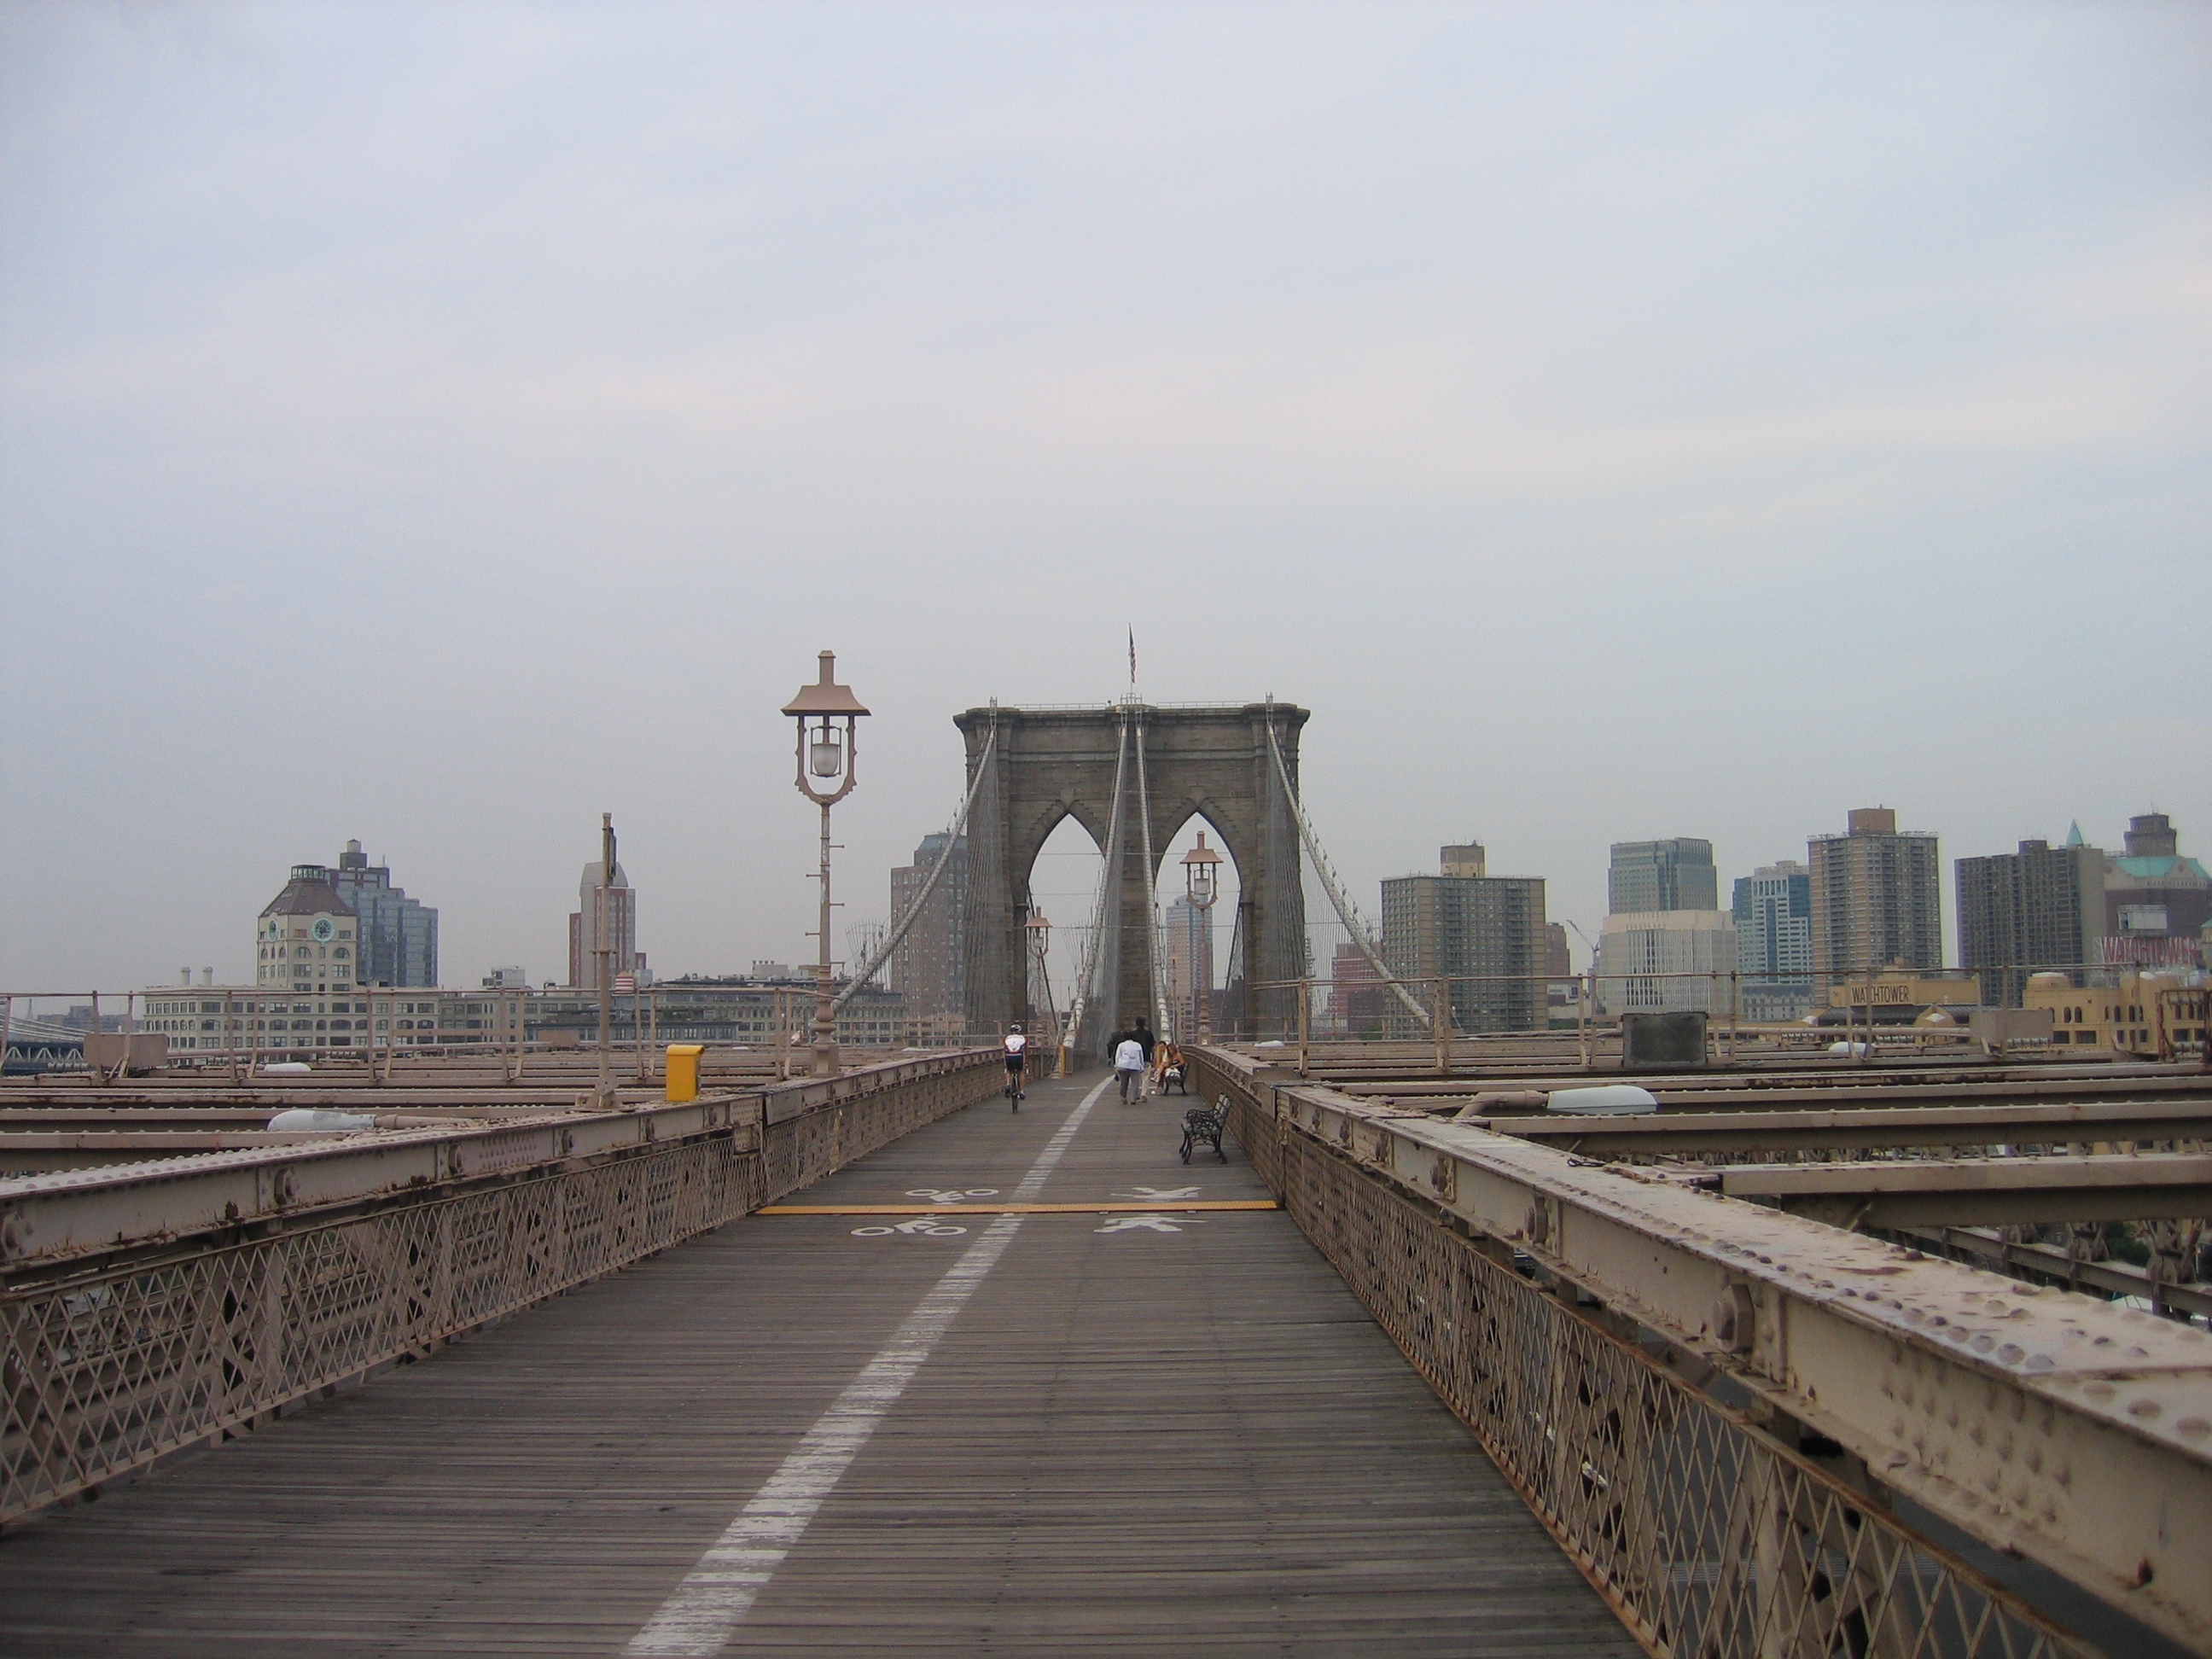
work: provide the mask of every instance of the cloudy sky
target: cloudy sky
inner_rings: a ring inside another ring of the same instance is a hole
[[[2154,804],[2211,852],[2212,9],[2201,5],[158,5],[13,3],[0,16],[0,984],[25,989],[161,983],[185,963],[249,974],[252,921],[295,860],[330,860],[355,836],[441,914],[447,984],[509,961],[552,976],[600,811],[613,811],[661,973],[807,958],[812,814],[791,790],[785,702],[826,645],[870,705],[860,789],[838,813],[850,921],[888,911],[886,873],[957,801],[957,710],[981,702],[1104,701],[1124,690],[1132,625],[1147,696],[1304,704],[1307,802],[1360,895],[1470,836],[1594,933],[1611,840],[1708,836],[1726,882],[1877,802],[1943,836],[1946,860],[2081,828],[2104,845]]]

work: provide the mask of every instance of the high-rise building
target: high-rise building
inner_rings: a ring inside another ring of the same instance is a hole
[[[1808,841],[1813,960],[1816,979],[1889,968],[1934,969],[1942,966],[1939,837],[1929,832],[1898,832],[1894,811],[1884,807],[1851,810],[1845,834],[1815,836]]]
[[[358,917],[333,886],[327,866],[305,863],[292,866],[287,884],[260,914],[257,927],[257,987],[264,989],[286,989],[295,994],[351,990],[358,980]]]
[[[1546,986],[1549,963],[1542,878],[1442,873],[1393,878],[1382,883],[1383,957],[1393,975],[1404,980],[1449,979],[1449,1010],[1453,1024],[1468,1032],[1540,1030],[1546,1026]],[[1411,1033],[1413,1021],[1394,998],[1386,1022],[1392,1035]],[[1467,848],[1443,848],[1443,863],[1468,869]],[[1413,992],[1426,1003],[1431,991],[1418,985]]]
[[[438,981],[438,911],[418,902],[392,884],[389,866],[368,864],[359,841],[350,839],[331,875],[331,884],[355,910],[360,921],[360,981],[371,986],[434,987]]]
[[[568,916],[568,986],[578,988],[599,990],[603,961],[611,971],[609,989],[615,988],[611,981],[630,978],[644,965],[644,958],[636,951],[636,894],[629,884],[623,867],[617,860],[611,881],[603,884],[602,861],[595,860],[584,866],[579,884],[579,911]]]
[[[2020,1007],[2031,972],[2062,969],[2098,962],[2105,908],[2105,854],[2081,842],[2077,830],[2065,845],[2054,848],[2043,840],[2021,841],[2016,854],[1962,858],[1954,864],[1960,967],[1980,969],[1980,997],[1987,1007]],[[2069,983],[2080,984],[2082,975],[2071,973]]]
[[[1735,881],[1730,914],[1736,940],[1740,1018],[1755,1023],[1800,1019],[1814,1010],[1815,1000],[1811,972],[1813,963],[1810,873],[1805,864],[1786,859]]]
[[[967,839],[938,832],[924,836],[910,865],[891,871],[891,916],[894,927],[914,908],[930,875],[940,860],[948,860],[927,902],[889,958],[889,987],[901,999],[908,1018],[924,1020],[963,1012],[965,1008],[965,916],[969,860]]]
[[[1712,911],[1717,908],[1717,881],[1710,841],[1680,836],[1672,839],[1613,843],[1608,878],[1608,913],[1625,915],[1680,910]]]
[[[1729,1013],[1736,963],[1736,939],[1729,914],[1717,909],[1677,910],[1608,915],[1600,933],[1595,970],[1598,1010],[1605,1013],[1696,1011],[1724,1017]]]
[[[2212,879],[2199,860],[2178,854],[2178,835],[2166,814],[2152,813],[2131,817],[2122,855],[2106,860],[2101,954],[2106,962],[2186,968],[2202,964],[2204,930],[2212,921]]]
[[[1383,1035],[1386,1003],[1392,1000],[1382,978],[1358,945],[1346,941],[1335,945],[1324,1021],[1334,1031],[1353,1037],[1376,1038]]]
[[[1195,907],[1186,896],[1178,896],[1166,909],[1164,919],[1166,994],[1176,1042],[1193,1042],[1200,1028],[1210,1024],[1210,1008],[1202,1001],[1212,994],[1214,969],[1210,908]]]

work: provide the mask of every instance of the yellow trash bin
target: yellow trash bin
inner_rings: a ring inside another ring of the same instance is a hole
[[[700,1058],[705,1045],[696,1043],[668,1044],[665,1050],[665,1098],[671,1103],[684,1103],[696,1098],[699,1091]]]

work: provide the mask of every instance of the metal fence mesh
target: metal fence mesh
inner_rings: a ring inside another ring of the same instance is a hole
[[[0,1381],[7,1407],[0,1442],[0,1516],[15,1517],[307,1395],[603,1274],[744,1212],[757,1183],[757,1161],[737,1155],[726,1136],[190,1256],[59,1289],[30,1288],[0,1297]]]
[[[727,1221],[989,1093],[997,1081],[992,1054],[971,1065],[915,1079],[768,1127],[757,1156],[720,1133],[570,1170],[554,1170],[319,1226],[0,1291],[0,1521],[15,1518],[303,1398],[611,1272]]]
[[[1593,1323],[1342,1155],[1279,1123],[1236,1090],[1229,1093],[1231,1131],[1291,1216],[1442,1398],[1474,1431],[1497,1466],[1648,1650],[1677,1659],[2055,1659],[2097,1652],[2049,1623],[2004,1589],[1898,1522],[1880,1503],[1844,1484]]]

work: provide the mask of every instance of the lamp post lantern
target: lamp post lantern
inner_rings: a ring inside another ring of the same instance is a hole
[[[870,713],[847,687],[834,681],[835,653],[821,651],[818,682],[803,687],[781,712],[794,718],[797,726],[796,787],[820,807],[820,957],[817,970],[817,995],[811,1073],[816,1077],[834,1077],[840,1070],[835,1033],[834,994],[831,975],[830,808],[855,787],[855,720]]]
[[[1186,871],[1186,899],[1200,915],[1205,949],[1192,963],[1192,979],[1199,1042],[1202,1045],[1210,1041],[1210,1010],[1212,973],[1211,957],[1212,940],[1210,911],[1218,899],[1218,866],[1223,860],[1220,854],[1207,846],[1203,830],[1198,833],[1197,844],[1181,860]]]
[[[1042,988],[1057,1063],[1056,1076],[1067,1075],[1065,1041],[1051,988],[1047,958],[1050,938],[1050,924],[1041,910],[1033,904],[1024,925],[1034,971],[1032,983]],[[1034,1024],[1034,1006],[1031,1011]]]

